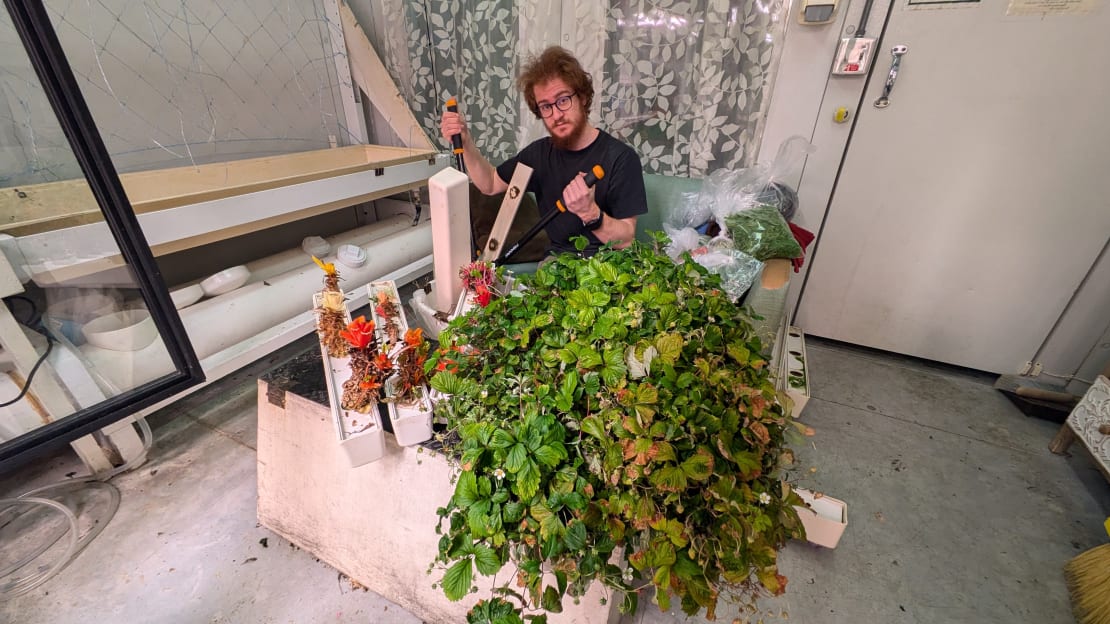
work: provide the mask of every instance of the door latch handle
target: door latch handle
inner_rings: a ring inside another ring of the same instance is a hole
[[[904,45],[897,45],[891,48],[892,60],[891,65],[883,90],[882,94],[874,103],[875,108],[885,108],[890,105],[889,97],[897,79],[902,57],[908,52],[908,47]]]

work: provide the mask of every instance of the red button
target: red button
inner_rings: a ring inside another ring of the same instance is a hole
[[[859,63],[850,63],[845,66],[845,71],[854,72],[859,71],[860,67]]]

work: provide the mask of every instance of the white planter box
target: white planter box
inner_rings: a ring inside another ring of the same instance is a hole
[[[387,402],[388,409],[393,431],[399,446],[412,446],[431,439],[433,431],[432,426],[433,406],[426,385],[419,392],[420,397],[416,403],[407,405],[398,403],[392,400]],[[386,380],[387,396],[393,398],[397,375]]]
[[[806,531],[806,540],[812,543],[829,548],[836,547],[847,525],[847,506],[845,502],[828,496],[816,497],[813,492],[796,487],[795,491],[810,507],[796,507],[800,519]]]
[[[793,417],[797,419],[808,402],[810,397],[808,363],[803,332],[798,327],[788,326],[785,333],[785,348],[782,355],[783,359],[782,374],[784,375],[785,389],[787,394],[794,403]]]
[[[363,413],[342,408],[342,386],[350,377],[349,358],[331,358],[321,340],[320,347],[328,393],[328,399],[339,444],[346,456],[352,468],[380,459],[384,454],[384,431],[379,412],[376,404],[371,405],[367,413]],[[314,311],[321,308],[322,293],[315,293],[313,297]],[[349,311],[344,305],[344,314],[347,322],[352,321]]]

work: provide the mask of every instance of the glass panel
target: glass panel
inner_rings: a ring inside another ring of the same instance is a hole
[[[196,167],[213,163],[323,149],[360,142],[347,134],[330,28],[339,26],[326,20],[323,0],[277,3],[266,0],[237,1],[121,0],[110,2],[76,3],[52,0],[46,2],[51,21],[115,167],[138,213],[149,199],[237,185],[237,170],[227,170],[226,175],[185,175],[183,180],[165,176],[126,176],[134,172],[168,169],[197,174]]]
[[[0,12],[0,209],[0,295],[5,303],[0,308],[0,443],[8,441],[153,381],[179,374],[156,327],[131,267],[125,262],[63,132],[7,12]],[[66,226],[94,222],[77,237]]]

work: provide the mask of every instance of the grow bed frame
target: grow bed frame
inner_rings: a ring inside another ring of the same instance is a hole
[[[447,157],[428,150],[372,145],[354,145],[345,147],[153,171],[122,174],[120,178],[154,256],[165,255],[354,205],[425,185],[428,177],[447,166]],[[0,189],[0,213],[8,216],[3,232],[19,238],[23,259],[39,286],[61,285],[112,269],[125,268],[108,229],[102,223],[100,209],[83,179]]]

